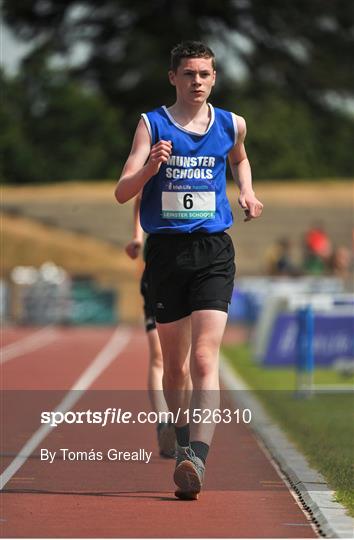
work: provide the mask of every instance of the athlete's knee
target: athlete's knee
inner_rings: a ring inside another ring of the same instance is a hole
[[[191,368],[192,378],[197,378],[199,379],[208,377],[213,374],[217,368],[217,359],[213,353],[206,347],[198,347],[194,352],[192,356],[192,364]]]
[[[152,368],[159,369],[163,370],[163,358],[161,353],[159,352],[155,352],[150,355],[150,364]]]
[[[164,384],[171,388],[175,387],[184,386],[190,375],[189,372],[189,367],[186,363],[182,364],[172,363],[164,363],[164,372],[163,376]]]

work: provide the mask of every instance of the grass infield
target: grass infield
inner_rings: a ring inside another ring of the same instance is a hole
[[[294,398],[295,382],[295,371],[291,369],[263,368],[252,360],[250,348],[246,345],[224,346],[223,351],[233,368],[255,392],[269,413],[299,449],[307,458],[311,466],[322,473],[331,489],[336,491],[336,500],[346,507],[350,515],[354,517],[354,494],[353,490],[354,482],[353,466],[354,444],[354,399],[353,394],[316,394],[307,399],[298,399]],[[344,378],[331,370],[315,369],[314,384],[354,384],[354,376]]]

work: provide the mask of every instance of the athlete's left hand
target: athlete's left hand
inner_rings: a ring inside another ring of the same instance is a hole
[[[238,201],[241,207],[244,211],[246,216],[244,220],[246,222],[259,217],[262,213],[263,208],[263,204],[257,199],[253,191],[249,192],[241,192]]]
[[[132,241],[128,243],[125,247],[125,251],[130,258],[134,260],[135,259],[139,256],[142,246],[142,241],[141,241],[137,239],[133,239]]]

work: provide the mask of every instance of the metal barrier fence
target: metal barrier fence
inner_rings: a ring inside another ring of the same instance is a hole
[[[16,267],[11,274],[11,281],[7,283],[2,280],[1,291],[2,295],[1,308],[1,319],[21,324],[32,325],[59,324],[80,325],[115,325],[118,321],[118,300],[116,290],[102,287],[90,276],[71,276],[63,269],[51,263],[46,263],[39,269],[32,267]]]

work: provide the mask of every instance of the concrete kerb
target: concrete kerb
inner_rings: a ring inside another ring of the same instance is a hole
[[[323,476],[315,470],[309,466],[308,462],[270,417],[260,402],[247,385],[231,368],[226,358],[221,355],[220,368],[221,379],[226,389],[231,391],[242,390],[236,396],[232,394],[232,399],[238,400],[236,405],[252,409],[252,421],[250,426],[269,452],[281,471],[285,476],[305,509],[311,516],[319,531],[323,536],[333,538],[354,538],[354,519],[347,515],[345,508],[339,503],[334,500],[335,492],[328,487]]]

